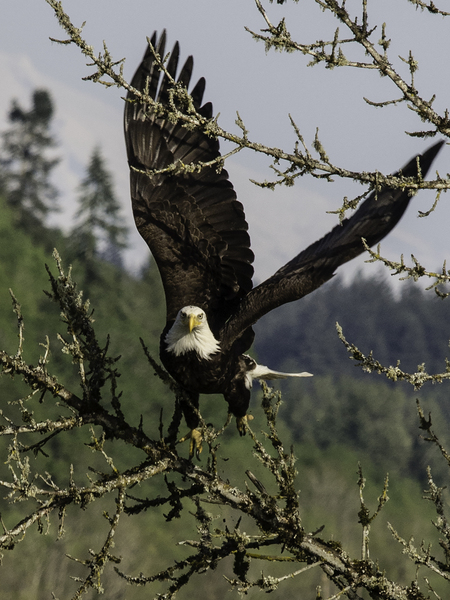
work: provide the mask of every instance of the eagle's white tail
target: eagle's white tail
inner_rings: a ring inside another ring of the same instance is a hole
[[[263,365],[258,364],[250,357],[244,354],[244,357],[250,367],[245,374],[245,384],[248,390],[251,390],[254,379],[262,379],[266,380],[281,379],[291,377],[309,377],[313,375],[309,372],[289,373],[275,371]]]
[[[290,377],[309,377],[314,375],[308,372],[292,373],[288,373],[276,371],[272,370],[265,366],[257,364],[254,370],[250,371],[249,373],[253,379],[260,379],[269,380],[278,379],[282,379]]]

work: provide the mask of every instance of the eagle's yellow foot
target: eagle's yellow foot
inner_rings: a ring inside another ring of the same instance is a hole
[[[179,443],[183,442],[189,439],[190,440],[189,453],[189,458],[191,458],[195,455],[197,459],[200,459],[200,454],[202,451],[202,432],[198,429],[192,429],[190,432],[179,440]]]
[[[255,418],[251,415],[248,414],[243,417],[236,417],[236,423],[240,436],[241,436],[245,435],[247,427],[248,421],[250,421],[254,419]]]

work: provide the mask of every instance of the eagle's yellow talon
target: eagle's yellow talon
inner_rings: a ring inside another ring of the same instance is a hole
[[[200,455],[202,451],[202,432],[198,429],[192,429],[191,431],[179,440],[179,444],[185,441],[190,440],[189,453],[189,458],[191,458],[195,455],[197,459],[200,459]]]
[[[241,417],[236,417],[236,422],[238,431],[241,436],[245,435],[247,427],[248,421],[250,421],[254,419],[253,415],[247,414],[245,416]]]

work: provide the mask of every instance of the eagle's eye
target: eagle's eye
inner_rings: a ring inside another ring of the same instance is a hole
[[[201,313],[197,315],[197,318],[200,320],[202,320],[204,316],[204,315],[205,314]]]

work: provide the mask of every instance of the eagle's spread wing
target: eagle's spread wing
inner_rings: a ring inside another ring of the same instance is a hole
[[[373,192],[353,215],[335,227],[325,236],[311,245],[281,268],[272,276],[249,293],[232,319],[226,324],[221,336],[223,349],[229,346],[249,327],[265,314],[283,304],[302,298],[316,289],[332,277],[337,267],[356,257],[364,251],[361,238],[365,238],[368,245],[373,246],[386,236],[397,224],[409,204],[411,197],[407,191],[386,187],[376,194]],[[423,155],[419,155],[421,174],[426,175],[435,157],[445,142],[441,141],[429,148]],[[414,157],[398,174],[408,177],[417,176],[417,157]]]
[[[165,290],[168,322],[172,321],[181,307],[194,304],[206,310],[213,329],[223,324],[237,306],[241,298],[252,288],[253,258],[244,212],[224,169],[218,173],[215,165],[190,174],[171,173],[147,174],[145,170],[160,170],[178,162],[187,164],[210,161],[220,156],[218,140],[197,130],[184,127],[181,121],[175,123],[154,112],[150,106],[141,103],[129,92],[125,108],[125,134],[130,172],[132,204],[137,228],[148,245],[159,268]],[[147,91],[151,97],[164,106],[170,103],[170,80],[161,73],[149,46],[131,84],[136,90]],[[212,118],[212,103],[202,104],[205,81],[202,77],[191,92],[195,108],[206,119]],[[187,88],[191,79],[193,60],[190,56],[180,71],[177,82]],[[168,71],[175,80],[180,47],[177,42],[166,65]],[[158,42],[155,32],[150,42],[162,59],[164,55],[166,35],[164,30]]]

